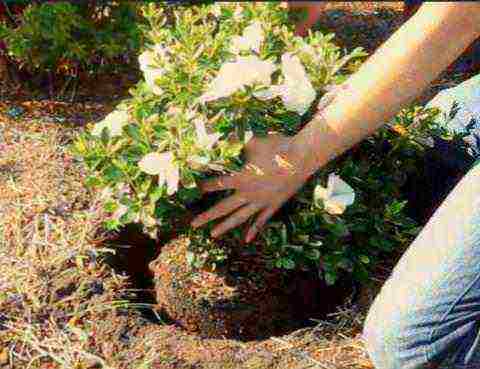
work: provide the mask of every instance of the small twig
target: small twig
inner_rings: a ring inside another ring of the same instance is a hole
[[[78,88],[78,86],[79,80],[78,82],[78,77],[76,77],[73,82],[72,94],[70,99],[70,103],[73,103],[76,97],[77,92]]]

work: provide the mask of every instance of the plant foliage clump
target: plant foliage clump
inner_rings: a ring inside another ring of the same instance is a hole
[[[105,208],[111,215],[105,226],[113,231],[131,222],[140,223],[152,237],[167,234],[175,228],[191,235],[191,250],[187,258],[191,264],[199,267],[208,263],[215,265],[225,260],[231,252],[208,238],[208,228],[193,231],[188,225],[182,228],[177,226],[200,200],[199,181],[222,173],[237,171],[243,166],[243,148],[252,136],[260,136],[272,131],[293,136],[314,114],[318,100],[333,87],[342,84],[366,54],[359,48],[347,54],[332,42],[333,36],[315,32],[304,38],[295,36],[287,13],[275,3],[234,3],[228,2],[191,6],[150,4],[142,9],[149,24],[147,36],[149,44],[138,58],[144,77],[130,92],[130,96],[113,112],[77,140],[75,150],[90,169],[89,184],[101,190]],[[415,138],[430,133],[434,112],[411,109],[397,116],[394,128],[385,128],[316,173],[296,196],[276,215],[251,247],[262,253],[272,268],[317,268],[329,283],[333,283],[341,272],[349,272],[359,279],[367,278],[369,268],[383,251],[389,251],[411,239],[418,230],[415,223],[403,214],[404,201],[400,190],[408,170],[414,170],[416,160],[421,157],[425,144]],[[232,237],[241,237],[237,229]]]
[[[97,1],[88,0],[75,2],[67,1],[33,2],[25,2],[26,7],[16,11],[7,3],[4,10],[6,14],[0,21],[0,39],[4,41],[7,55],[22,69],[33,74],[49,72],[54,75],[75,75],[81,71],[92,74],[107,70],[111,71],[116,69],[127,61],[129,56],[137,53],[141,44],[141,18],[138,11],[139,5],[126,1],[113,1],[109,0]]]

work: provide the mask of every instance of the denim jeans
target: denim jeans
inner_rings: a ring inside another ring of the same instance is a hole
[[[480,368],[480,165],[475,165],[457,185],[438,209],[413,243],[402,256],[374,301],[367,316],[363,333],[366,346],[371,359],[377,369],[464,368]]]
[[[419,369],[470,368],[480,369],[480,165],[478,161],[455,186],[427,223],[421,232],[402,256],[373,302],[364,325],[363,338],[370,357],[376,369]],[[478,139],[478,132],[471,133]]]

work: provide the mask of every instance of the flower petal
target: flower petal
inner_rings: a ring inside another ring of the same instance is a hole
[[[138,165],[141,170],[146,173],[152,175],[159,175],[165,172],[173,166],[173,154],[170,152],[166,152],[160,153],[154,152],[146,155],[139,161]]]
[[[234,36],[231,40],[231,51],[237,54],[241,51],[247,51],[251,49],[258,53],[260,50],[260,46],[264,39],[264,34],[261,23],[256,21],[251,24],[245,28],[242,36]]]
[[[337,175],[334,174],[330,175],[332,186],[332,191],[331,198],[343,203],[347,206],[353,204],[355,198],[355,194],[353,188],[351,187]]]
[[[195,127],[199,145],[208,149],[211,149],[213,146],[219,139],[222,135],[223,134],[219,133],[208,134],[206,130],[204,121],[198,118],[194,120],[194,122]]]
[[[314,190],[314,201],[318,202],[327,200],[330,196],[331,191],[329,191],[328,187],[326,188],[320,185],[317,185]]]
[[[308,109],[316,97],[316,93],[299,58],[291,53],[285,53],[282,57],[282,72],[285,78],[284,84],[285,88],[282,96],[282,100],[286,108],[290,110],[295,111],[299,114],[304,114]]]
[[[144,75],[147,86],[151,89],[153,93],[157,95],[161,95],[163,92],[161,88],[160,87],[156,85],[156,79],[160,77],[164,74],[164,70],[159,68],[155,68],[155,69],[150,68],[145,71],[144,70]]]
[[[166,170],[165,174],[167,185],[167,194],[170,195],[174,194],[178,189],[178,185],[180,178],[179,168],[177,165],[173,165],[173,162],[172,165]]]
[[[331,200],[325,200],[324,203],[325,211],[330,214],[333,215],[339,215],[343,214],[346,208],[346,207],[343,203],[339,203],[335,201]]]
[[[107,126],[107,122],[103,121],[101,121],[97,123],[93,126],[91,133],[94,136],[100,136],[104,128]]]
[[[143,52],[143,53],[139,55],[138,59],[140,67],[140,69],[144,72],[152,67],[154,63],[154,52],[150,51],[151,50],[147,50]]]
[[[271,87],[259,91],[255,91],[253,94],[254,97],[260,100],[264,101],[272,99],[278,96],[279,92],[278,88],[273,88],[278,86],[271,86]]]
[[[245,132],[244,139],[244,144],[246,144],[252,139],[254,135],[252,131],[250,130],[249,130]]]
[[[217,75],[211,83],[208,89],[200,98],[200,102],[206,102],[229,96],[244,86],[249,86],[258,83],[266,85],[270,85],[271,81],[271,74],[276,70],[276,66],[270,61],[264,61],[253,55],[251,56],[239,56],[235,62],[228,62],[222,65]]]
[[[113,111],[104,118],[104,120],[96,124],[92,130],[91,135],[100,136],[102,132],[105,127],[109,129],[111,137],[118,136],[122,134],[122,128],[127,124],[129,119],[128,112],[123,109],[119,109]]]
[[[354,190],[344,181],[337,175],[333,174],[329,174],[328,183],[326,188],[319,185],[316,186],[314,192],[314,200],[317,204],[319,201],[323,202],[324,208],[329,214],[336,215],[342,214],[349,205],[353,204],[355,197]]]

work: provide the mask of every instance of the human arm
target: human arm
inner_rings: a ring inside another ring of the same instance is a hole
[[[307,18],[303,21],[297,24],[295,33],[300,36],[305,36],[310,28],[316,23],[327,4],[327,2],[309,1],[286,1],[282,2],[282,6],[288,9],[288,10],[303,9],[307,11]]]
[[[329,161],[374,132],[416,97],[480,35],[480,4],[470,3],[425,3],[416,14],[384,43],[345,84],[346,88],[341,90],[335,100],[315,117],[295,138],[292,144],[291,154],[299,162],[303,163],[306,174],[313,173]]]
[[[236,189],[235,194],[224,200],[196,218],[192,225],[198,226],[223,216],[228,217],[213,229],[212,235],[218,236],[239,225],[258,213],[256,220],[247,232],[246,241],[251,241],[277,209],[297,191],[310,176],[328,162],[374,132],[410,102],[480,35],[480,4],[470,3],[425,3],[419,11],[382,45],[346,83],[347,88],[340,91],[335,99],[326,107],[292,139],[274,136],[252,142],[247,149],[247,160],[263,169],[263,175],[247,169],[236,175],[223,177],[205,182],[201,187],[206,192],[228,189]],[[289,162],[294,171],[286,170],[274,160],[278,153],[282,153],[283,162]]]

